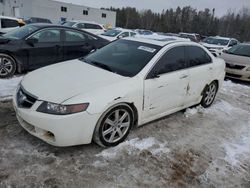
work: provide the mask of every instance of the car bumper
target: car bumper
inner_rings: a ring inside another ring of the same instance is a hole
[[[223,51],[223,49],[215,49],[211,48],[208,50],[212,53],[215,53],[219,55],[221,55]]]
[[[14,95],[13,103],[17,118],[21,126],[27,131],[31,134],[52,145],[61,147],[66,146],[71,146],[76,145],[87,144],[91,143],[96,123],[97,123],[99,116],[98,114],[91,115],[87,112],[83,112],[70,115],[53,115],[42,113],[36,111],[37,107],[43,102],[38,101],[29,109],[21,108],[17,107],[16,98]]]
[[[247,72],[243,70],[239,70],[226,68],[226,77],[240,80],[245,81],[250,81],[250,72]]]

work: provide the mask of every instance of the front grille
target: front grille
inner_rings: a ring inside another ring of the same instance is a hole
[[[17,98],[16,97],[18,107],[23,108],[31,108],[36,101],[37,99],[29,94],[20,87],[20,89],[18,91],[16,96]]]
[[[226,67],[232,69],[234,69],[241,70],[245,68],[245,66],[239,65],[237,65],[226,63]]]
[[[241,78],[243,76],[239,75],[230,73],[226,73],[226,76],[230,77]]]

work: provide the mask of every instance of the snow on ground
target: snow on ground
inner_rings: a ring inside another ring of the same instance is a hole
[[[120,156],[125,153],[126,153],[129,155],[134,155],[141,151],[146,150],[150,152],[154,155],[159,155],[164,153],[168,153],[170,150],[166,147],[167,143],[161,143],[154,138],[152,137],[148,137],[150,138],[145,138],[140,140],[139,138],[135,138],[124,142],[115,147],[104,150],[99,154],[95,155],[98,157],[101,157],[105,159],[110,160],[114,159]]]
[[[0,101],[3,100],[10,99],[12,96],[14,92],[17,87],[17,86],[22,79],[24,77],[20,76],[18,76],[8,79],[0,79]]]

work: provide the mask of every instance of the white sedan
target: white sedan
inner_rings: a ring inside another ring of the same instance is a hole
[[[127,38],[115,41],[81,59],[69,61],[42,68],[28,74],[21,82],[14,97],[14,106],[20,125],[31,134],[54,146],[65,146],[87,144],[93,140],[101,146],[114,146],[125,140],[132,126],[139,126],[151,121],[200,103],[204,107],[208,107],[212,104],[225,76],[225,64],[223,60],[215,57],[205,48],[195,42],[175,41],[164,42],[146,39]]]

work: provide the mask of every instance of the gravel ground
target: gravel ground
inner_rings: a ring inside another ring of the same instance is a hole
[[[30,135],[18,125],[11,102],[6,101],[0,103],[0,187],[116,187],[238,187],[250,187],[250,86],[232,83],[231,81],[226,81],[213,106],[208,109],[197,107],[173,114],[162,119],[133,130],[127,141],[113,148],[103,149],[94,144],[73,147],[61,148],[53,147]]]

